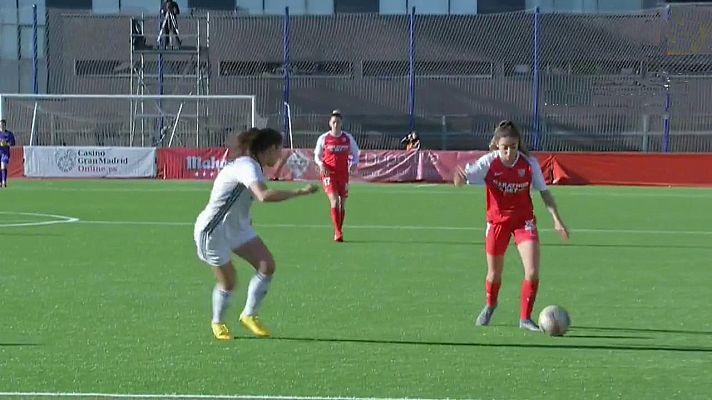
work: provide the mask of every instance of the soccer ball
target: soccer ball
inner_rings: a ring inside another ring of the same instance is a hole
[[[567,331],[570,325],[570,318],[568,312],[563,308],[557,305],[549,305],[542,310],[539,315],[539,324],[541,329],[550,336],[563,336]]]

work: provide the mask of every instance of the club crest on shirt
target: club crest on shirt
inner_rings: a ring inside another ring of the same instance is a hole
[[[526,173],[526,170],[524,169],[518,169],[518,176],[520,177],[524,177]]]
[[[534,220],[532,219],[525,221],[525,230],[529,232],[532,232],[536,230],[536,225]]]

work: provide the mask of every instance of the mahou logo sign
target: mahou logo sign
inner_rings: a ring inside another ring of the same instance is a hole
[[[159,176],[165,179],[213,179],[229,160],[227,158],[227,149],[221,148],[193,149],[183,148],[164,149],[159,149],[158,159],[159,169]]]
[[[214,178],[227,162],[223,156],[219,157],[213,156],[209,158],[205,159],[199,156],[188,156],[186,159],[186,165],[188,172],[193,174],[197,178]]]
[[[200,171],[201,170],[219,170],[223,168],[227,160],[212,156],[208,159],[204,159],[199,156],[187,156],[186,159],[187,169]]]

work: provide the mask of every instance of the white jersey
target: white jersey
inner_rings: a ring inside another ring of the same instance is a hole
[[[262,169],[258,162],[250,157],[240,157],[225,165],[219,173],[214,182],[209,201],[204,210],[199,215],[196,222],[196,228],[210,235],[218,226],[224,226],[231,231],[238,231],[251,229],[251,219],[250,210],[253,200],[252,193],[249,188],[253,183],[265,181]]]

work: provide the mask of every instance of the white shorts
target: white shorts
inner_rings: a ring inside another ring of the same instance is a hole
[[[209,265],[215,267],[219,267],[224,265],[231,261],[232,252],[258,236],[252,227],[248,227],[237,230],[233,230],[223,226],[218,226],[209,234],[204,232],[202,226],[195,225],[194,234],[194,238],[196,245],[198,258]]]

